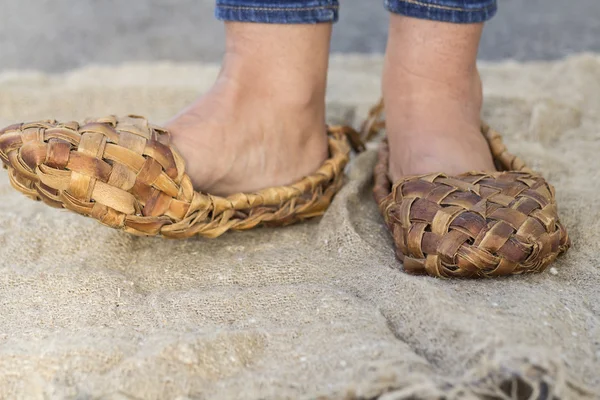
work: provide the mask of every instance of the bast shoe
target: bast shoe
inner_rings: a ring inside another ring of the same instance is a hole
[[[84,123],[48,121],[16,124],[0,130],[0,155],[13,187],[30,198],[92,218],[108,226],[138,235],[185,238],[197,235],[214,238],[230,230],[246,230],[261,225],[278,226],[287,225],[323,214],[342,185],[344,177],[344,169],[349,159],[350,145],[357,135],[350,127],[337,126],[328,128],[329,157],[316,172],[289,186],[274,187],[251,193],[241,193],[223,197],[195,191],[185,169],[185,163],[176,149],[172,147],[168,130],[151,124],[144,118],[133,115],[121,118],[112,116],[88,121]]]
[[[374,196],[395,243],[397,256],[403,263],[405,272],[444,277],[478,278],[538,272],[542,271],[571,245],[566,229],[559,220],[554,189],[542,176],[528,168],[523,161],[507,150],[500,134],[483,123],[481,130],[489,146],[498,171],[470,172],[455,176],[439,173],[404,177],[396,182],[391,182],[388,173],[389,151],[387,140],[382,141],[374,174]],[[363,135],[371,136],[384,126],[382,102],[371,111],[363,127]]]

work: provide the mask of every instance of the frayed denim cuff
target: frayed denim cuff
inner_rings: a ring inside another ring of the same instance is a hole
[[[394,13],[416,18],[446,22],[457,23],[477,23],[484,22],[492,18],[497,11],[497,0],[492,0],[468,1],[462,0],[385,0],[385,6],[387,10]]]
[[[279,24],[302,24],[325,23],[332,23],[338,21],[338,14],[339,6],[338,1],[329,0],[313,1],[263,1],[263,2],[232,0],[217,0],[215,11],[215,15],[218,19],[226,21],[251,22]]]

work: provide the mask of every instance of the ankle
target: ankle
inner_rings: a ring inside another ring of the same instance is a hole
[[[303,25],[284,25],[226,22],[227,43],[220,78],[227,80],[235,86],[240,95],[252,97],[253,101],[274,103],[282,108],[292,107],[298,109],[324,105],[329,54],[329,45],[331,33],[331,24]]]
[[[282,76],[277,72],[266,69],[259,74],[252,73],[252,68],[240,68],[240,64],[230,68],[231,63],[226,63],[216,83],[211,91],[218,91],[235,108],[245,105],[254,105],[272,112],[288,113],[292,112],[307,115],[324,114],[325,104],[325,82],[316,82],[310,78],[295,76],[291,73],[287,76]],[[235,62],[241,64],[246,62],[241,60]]]
[[[441,74],[430,77],[417,74],[403,68],[392,68],[387,64],[384,69],[382,84],[382,90],[386,109],[393,110],[395,120],[417,121],[421,124],[425,123],[437,128],[443,128],[443,124],[450,123],[454,124],[479,125],[483,99],[481,79],[476,68],[471,72],[448,80]]]
[[[384,69],[383,89],[386,102],[390,105],[404,106],[448,103],[449,107],[453,103],[457,114],[453,119],[462,118],[472,121],[478,120],[482,102],[481,83],[476,64],[478,46],[483,24],[455,24],[411,18],[393,14],[390,19],[390,32],[387,45]]]
[[[417,63],[406,60],[395,61],[393,57],[386,55],[384,62],[382,78],[382,90],[384,95],[388,92],[395,97],[418,96],[433,96],[438,95],[449,96],[466,101],[480,103],[482,99],[482,84],[479,72],[475,62],[467,68],[457,71],[449,71],[445,65],[439,63],[435,66],[421,66]],[[402,92],[397,92],[397,88],[402,88]]]

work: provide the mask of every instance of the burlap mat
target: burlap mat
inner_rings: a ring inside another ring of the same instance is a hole
[[[111,398],[122,399],[195,398],[377,398],[476,398],[484,393],[513,398],[552,394],[559,398],[596,397],[600,386],[600,243],[600,57],[584,55],[553,63],[482,65],[486,94],[485,119],[505,133],[508,146],[556,185],[560,210],[575,243],[570,253],[545,274],[484,281],[449,281],[405,275],[393,255],[392,244],[371,197],[372,150],[358,157],[351,166],[350,180],[323,219],[284,229],[262,229],[246,233],[228,234],[216,240],[175,241],[134,237],[103,227],[96,222],[27,200],[11,189],[4,173],[0,179],[0,398]],[[88,68],[57,76],[21,72],[0,74],[0,124],[43,118],[69,119],[108,114],[139,113],[161,123],[210,85],[217,71],[217,66],[154,64]],[[331,119],[358,119],[379,96],[380,58],[334,57],[331,73],[329,99]]]

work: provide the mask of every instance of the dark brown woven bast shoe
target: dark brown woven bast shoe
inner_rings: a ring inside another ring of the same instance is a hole
[[[543,177],[529,169],[522,160],[508,152],[499,134],[484,124],[480,132],[487,138],[498,172],[471,172],[455,176],[448,176],[442,173],[406,177],[392,184],[388,177],[389,148],[386,139],[381,144],[374,177],[374,195],[396,245],[397,255],[404,265],[405,272],[424,273],[439,277],[487,277],[543,271],[559,255],[567,250],[570,244],[568,234],[558,218],[554,189]],[[363,133],[370,137],[385,124],[382,118],[383,104],[379,104],[371,112],[363,127]]]
[[[171,145],[168,131],[148,123],[145,118],[137,116],[118,118],[113,116],[88,121],[83,124],[72,122],[61,123],[53,120],[13,125],[0,131],[0,157],[8,170],[10,181],[16,189],[31,198],[93,218],[106,225],[139,235],[160,235],[173,238],[184,238],[196,235],[216,237],[229,230],[245,230],[260,225],[286,225],[323,214],[343,182],[343,170],[349,159],[350,146],[346,136],[354,137],[355,132],[346,127],[329,127],[329,157],[318,171],[291,185],[271,188],[252,193],[239,193],[225,198],[195,191],[185,169],[185,164],[181,156]]]

